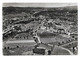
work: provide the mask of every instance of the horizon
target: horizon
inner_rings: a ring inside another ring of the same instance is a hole
[[[77,6],[77,4],[75,3],[3,3],[3,6],[2,7],[62,7],[73,6]],[[43,6],[43,5],[44,5],[45,6]]]

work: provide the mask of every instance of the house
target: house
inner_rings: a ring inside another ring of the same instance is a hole
[[[57,32],[61,34],[61,33],[65,33],[65,30],[63,29],[58,29]]]

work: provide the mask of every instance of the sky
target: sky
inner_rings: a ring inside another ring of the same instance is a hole
[[[75,3],[3,3],[3,7],[11,7],[9,6],[18,7],[58,7],[71,6],[77,6],[77,4]]]

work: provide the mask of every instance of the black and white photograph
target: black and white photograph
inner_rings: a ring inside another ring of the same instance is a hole
[[[77,55],[78,53],[78,7],[77,3],[3,3],[2,8],[2,37],[3,35],[2,40],[3,48],[2,46],[3,55],[7,56],[10,55]]]

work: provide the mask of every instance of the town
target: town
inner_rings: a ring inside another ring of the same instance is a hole
[[[3,55],[77,55],[78,49],[78,25],[77,6],[70,6],[66,7],[58,7],[54,8],[53,6],[53,8],[41,7],[3,7]]]

